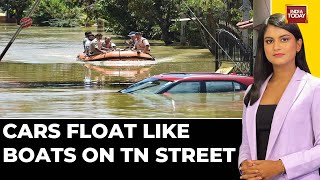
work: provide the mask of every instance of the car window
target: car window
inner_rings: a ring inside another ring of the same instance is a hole
[[[235,85],[236,89],[234,89],[234,86],[232,81],[205,81],[206,85],[207,93],[224,92],[233,92],[234,90],[241,89],[240,86],[240,84],[236,83],[239,85]]]
[[[143,80],[132,85],[125,89],[121,90],[121,92],[128,93],[154,93],[163,87],[172,82],[173,81],[160,80],[156,78],[148,78],[144,80]]]
[[[235,92],[236,91],[240,91],[244,89],[240,87],[242,87],[241,84],[237,83],[238,82],[233,82]]]
[[[173,93],[200,93],[200,82],[181,82],[177,84],[173,87],[166,92]]]
[[[155,80],[157,81],[153,81],[147,82],[146,83],[139,85],[141,86],[135,87],[135,88],[133,92],[136,93],[155,93],[165,85],[169,82],[168,81],[162,80]]]

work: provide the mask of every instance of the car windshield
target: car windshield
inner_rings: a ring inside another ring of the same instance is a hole
[[[155,78],[148,78],[144,80],[143,80],[132,85],[127,88],[120,91],[120,92],[127,93],[155,93],[162,88],[167,85],[171,83],[172,83],[172,81],[162,80]]]

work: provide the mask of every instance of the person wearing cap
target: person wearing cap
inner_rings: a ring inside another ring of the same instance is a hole
[[[125,43],[129,45],[124,49],[130,49],[131,51],[134,47],[136,40],[136,35],[135,37],[136,32],[135,31],[131,31],[128,35],[130,38],[130,40],[126,40]]]
[[[101,40],[102,38],[102,34],[98,33],[97,35],[96,33],[95,39],[92,41],[91,42],[89,50],[90,48],[90,55],[96,55],[101,54],[106,52],[107,51],[103,51],[102,48],[102,44]]]
[[[142,36],[141,32],[136,32],[135,37],[136,35],[136,41],[134,47],[134,49],[140,52],[142,51],[144,53],[149,53],[150,51],[150,45],[147,39],[143,37]]]

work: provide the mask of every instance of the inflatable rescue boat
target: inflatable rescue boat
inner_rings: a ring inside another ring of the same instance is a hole
[[[122,61],[129,60],[131,61],[136,60],[138,61],[143,60],[150,60],[154,61],[155,59],[153,56],[147,53],[140,52],[136,51],[126,50],[114,50],[116,51],[112,51],[97,55],[91,56],[89,56],[84,53],[82,53],[77,56],[77,59],[81,61]]]

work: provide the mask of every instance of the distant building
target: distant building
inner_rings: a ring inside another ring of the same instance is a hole
[[[12,16],[8,14],[7,13],[2,11],[1,9],[0,12],[0,23],[16,23],[17,21],[15,17],[16,16]]]
[[[6,20],[6,13],[4,13],[0,8],[0,23],[4,23]]]

